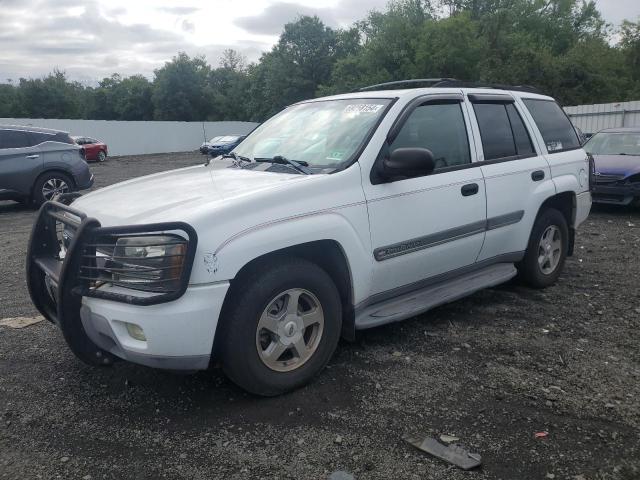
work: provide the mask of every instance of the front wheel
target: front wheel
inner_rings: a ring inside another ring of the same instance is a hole
[[[98,153],[98,154],[97,158],[99,162],[103,162],[105,161],[107,157],[106,153],[102,150],[101,149]]]
[[[238,279],[222,317],[219,345],[224,371],[231,380],[242,388],[252,393],[265,396],[274,396],[297,388],[307,383],[326,366],[338,343],[341,329],[342,315],[340,296],[335,285],[329,275],[317,265],[304,259],[277,258],[253,274]]]
[[[530,286],[536,288],[545,288],[556,282],[564,266],[568,250],[568,227],[566,219],[562,213],[555,209],[550,208],[541,213],[534,224],[525,257],[519,266],[520,276]]]

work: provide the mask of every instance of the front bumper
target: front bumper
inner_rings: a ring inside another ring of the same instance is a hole
[[[151,306],[137,306],[93,298],[83,297],[80,312],[82,324],[89,338],[101,348],[122,359],[151,367],[175,370],[200,370],[208,368],[218,319],[223,302],[229,286],[228,281],[200,286],[191,286],[181,298],[166,304]],[[134,324],[140,327],[144,333],[146,340],[142,341],[131,336],[126,327],[127,323]]]
[[[105,228],[97,221],[72,208],[57,202],[46,202],[41,208],[33,228],[27,255],[27,283],[33,303],[46,318],[59,326],[70,349],[80,358],[89,363],[95,363],[95,358],[104,358],[105,352],[133,362],[156,367],[191,370],[207,368],[219,315],[228,287],[226,282],[196,286],[187,286],[198,238],[190,225],[179,222],[149,225]],[[108,284],[96,285],[87,279],[83,269],[95,267],[95,241],[107,235],[180,230],[187,234],[188,244],[180,291],[158,294],[134,291]],[[75,230],[69,246],[63,252],[60,225]],[[146,340],[137,340],[128,333],[127,322],[143,329]]]
[[[601,185],[597,184],[593,188],[593,202],[598,203],[624,205],[628,205],[636,198],[640,198],[640,183],[630,183],[618,185]]]
[[[74,178],[76,185],[76,190],[83,190],[88,189],[92,187],[95,181],[95,177],[92,173],[86,174],[84,173],[79,175],[75,175]]]

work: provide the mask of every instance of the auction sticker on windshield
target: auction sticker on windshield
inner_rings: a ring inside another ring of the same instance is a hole
[[[379,104],[350,104],[345,107],[344,113],[375,113],[379,111],[385,105]]]

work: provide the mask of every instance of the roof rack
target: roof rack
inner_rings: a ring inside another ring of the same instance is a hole
[[[402,85],[425,84],[429,87],[433,87],[440,83],[444,81],[451,82],[457,82],[458,80],[451,78],[428,78],[424,79],[413,79],[394,81],[377,84],[364,87],[357,90],[358,91],[363,91],[378,90],[382,88],[387,89],[394,89],[389,87],[398,87]],[[418,87],[408,87],[411,88],[420,88]]]
[[[432,88],[482,88],[497,89],[526,92],[539,94],[543,93],[535,87],[527,85],[514,85],[500,84],[477,82],[463,81],[452,78],[433,78],[431,79],[413,79],[388,82],[369,86],[359,89],[358,91],[365,91],[378,90],[382,88],[389,89],[388,87],[396,87],[419,84],[424,84],[425,87]],[[421,88],[416,86],[409,86],[408,88]]]
[[[535,87],[527,85],[513,85],[493,83],[475,82],[463,81],[452,79],[443,79],[443,81],[432,86],[432,87],[439,88],[453,87],[460,88],[480,88],[499,89],[506,90],[527,92],[540,94],[542,92]]]

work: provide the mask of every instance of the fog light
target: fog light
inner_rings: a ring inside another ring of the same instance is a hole
[[[127,332],[128,332],[131,337],[137,340],[142,341],[146,341],[146,337],[142,328],[139,326],[135,324],[130,323],[126,323]]]

